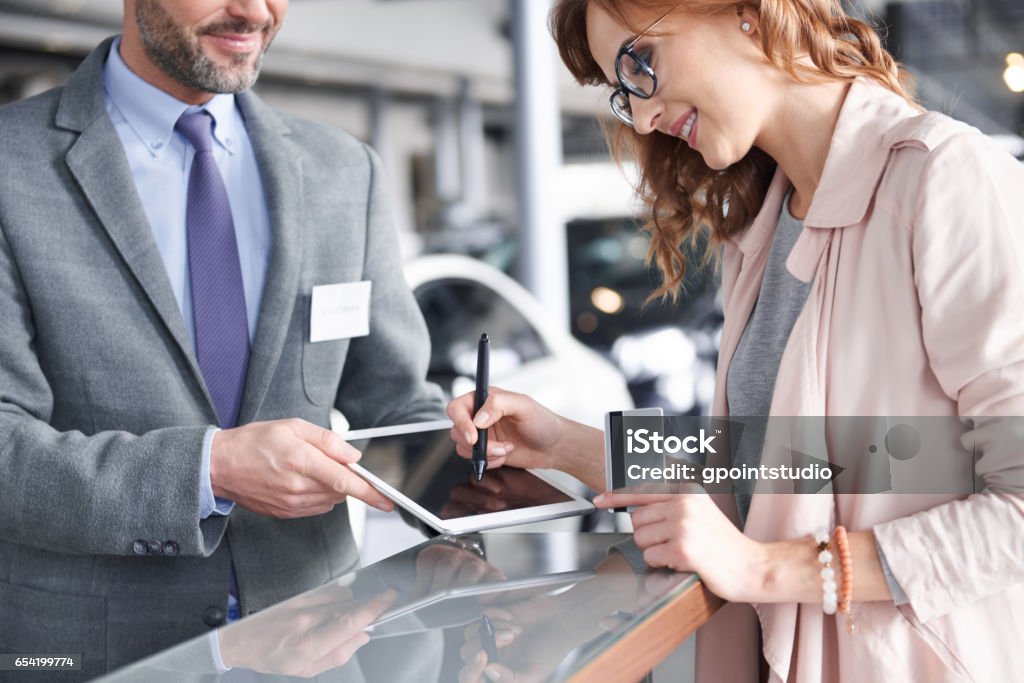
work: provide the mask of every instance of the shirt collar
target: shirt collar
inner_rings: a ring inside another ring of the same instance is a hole
[[[217,94],[202,106],[189,105],[147,82],[132,71],[121,58],[119,51],[121,41],[120,36],[112,43],[104,69],[103,79],[106,95],[124,118],[128,125],[153,157],[159,157],[168,147],[173,138],[175,124],[184,112],[208,111],[214,120],[213,139],[232,154],[239,138],[237,127],[241,120],[233,94]]]

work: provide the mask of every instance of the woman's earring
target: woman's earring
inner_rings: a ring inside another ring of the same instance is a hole
[[[744,21],[741,25],[741,29],[745,32],[749,32],[751,28],[751,26],[750,22]]]

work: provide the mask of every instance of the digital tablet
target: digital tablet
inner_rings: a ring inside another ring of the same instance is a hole
[[[363,453],[360,462],[348,466],[395,503],[435,530],[447,534],[462,534],[583,514],[595,509],[591,503],[537,471],[508,467],[489,469],[479,483],[472,474],[470,462],[458,456],[450,436],[451,421],[447,420],[436,421],[344,432],[340,435]]]

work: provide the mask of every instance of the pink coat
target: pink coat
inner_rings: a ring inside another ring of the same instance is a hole
[[[975,130],[934,112],[922,113],[897,96],[866,79],[857,79],[850,87],[837,124],[823,173],[800,236],[786,264],[792,275],[814,284],[783,353],[770,412],[774,416],[1024,416],[1024,167]],[[772,681],[1024,681],[1024,452],[991,450],[977,464],[988,491],[974,495],[753,495],[745,533],[761,542],[797,538],[843,523],[850,531],[872,529],[911,604],[897,608],[889,602],[853,602],[858,631],[848,635],[844,617],[825,616],[819,604],[756,604]],[[779,171],[772,182],[762,210],[748,230],[725,247],[722,266],[725,325],[722,333],[714,413],[727,416],[726,383],[729,364],[757,297],[780,207],[790,182]],[[751,681],[748,656],[756,650],[757,624],[748,605],[730,605],[698,633],[698,681]],[[979,425],[967,436],[984,441]]]

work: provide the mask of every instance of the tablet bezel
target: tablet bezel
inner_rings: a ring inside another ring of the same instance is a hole
[[[568,501],[451,519],[441,519],[421,506],[398,489],[384,481],[372,472],[357,463],[347,465],[383,494],[431,527],[445,534],[457,535],[578,515],[596,509],[590,502],[545,475],[541,470],[526,469],[539,479],[569,497]],[[429,431],[449,430],[453,423],[447,419],[349,431],[338,433],[347,441],[354,441]]]

